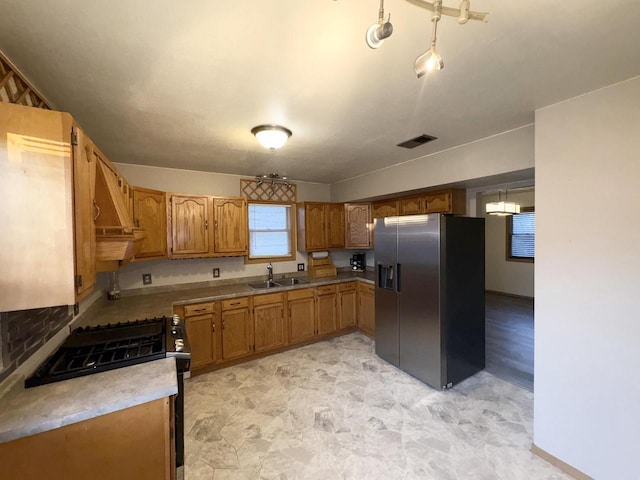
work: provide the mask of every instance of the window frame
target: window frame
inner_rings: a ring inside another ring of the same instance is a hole
[[[249,253],[244,257],[244,263],[249,264],[273,263],[277,262],[294,261],[297,257],[297,228],[296,219],[297,215],[296,208],[296,204],[291,202],[266,201],[262,200],[247,200],[247,218],[249,218],[249,209],[251,205],[260,205],[285,206],[290,208],[289,228],[291,247],[291,254],[287,256],[259,257],[251,258],[251,235],[250,222],[247,223],[248,245],[248,249]]]
[[[512,238],[513,215],[509,215],[506,219],[506,250],[505,255],[506,261],[514,262],[529,263],[535,263],[535,257],[515,257],[511,256]],[[535,207],[521,207],[521,213],[535,213]],[[534,232],[534,242],[535,240],[535,230]]]

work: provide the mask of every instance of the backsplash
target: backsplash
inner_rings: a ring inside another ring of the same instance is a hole
[[[0,313],[0,351],[2,355],[2,367],[0,371],[0,382],[24,362],[71,321],[73,316],[68,306],[52,307]]]

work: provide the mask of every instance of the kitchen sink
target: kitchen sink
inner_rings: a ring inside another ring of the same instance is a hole
[[[265,289],[277,287],[283,286],[273,281],[264,281],[260,282],[250,283],[247,284],[250,288],[255,289]]]
[[[288,286],[308,283],[308,281],[297,278],[287,278],[285,279],[280,279],[276,281],[276,283],[282,286]]]

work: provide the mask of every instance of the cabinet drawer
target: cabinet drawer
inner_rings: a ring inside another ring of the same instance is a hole
[[[225,300],[222,303],[222,311],[229,310],[247,307],[249,306],[249,297],[244,297],[240,298],[237,298]]]
[[[253,297],[253,302],[254,306],[264,305],[276,303],[282,303],[284,300],[284,293],[271,293],[273,294],[257,295]]]
[[[343,283],[338,285],[338,291],[341,292],[347,292],[352,291],[356,289],[356,282],[349,282],[347,283]]]
[[[214,312],[214,304],[213,302],[207,303],[188,305],[184,305],[184,315],[185,317],[189,316],[205,314]]]
[[[316,287],[316,291],[318,295],[322,295],[336,293],[336,285],[324,285],[326,286],[322,286]]]
[[[362,292],[375,293],[375,286],[373,285],[360,283],[358,286],[359,291]]]
[[[287,297],[289,301],[294,300],[313,297],[314,293],[313,289],[307,288],[303,289],[293,290],[287,292]]]

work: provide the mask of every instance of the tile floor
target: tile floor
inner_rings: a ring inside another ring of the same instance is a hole
[[[532,439],[532,393],[482,372],[444,392],[434,390],[381,360],[375,355],[373,340],[356,333],[192,378],[186,382],[185,411],[186,447],[185,480],[287,479],[351,479],[526,480],[571,478],[529,452]]]

